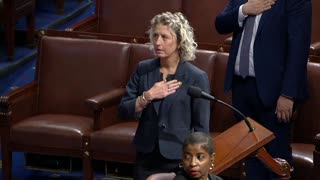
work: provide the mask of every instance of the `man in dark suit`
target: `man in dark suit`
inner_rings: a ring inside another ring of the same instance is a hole
[[[292,154],[290,144],[290,122],[294,109],[295,104],[303,102],[307,97],[307,85],[306,66],[310,43],[311,21],[311,0],[230,0],[224,11],[216,18],[215,25],[218,32],[222,34],[233,33],[233,39],[229,57],[225,82],[225,89],[226,91],[232,88],[233,98],[233,105],[246,115],[251,117],[264,126],[274,132],[276,139],[269,143],[266,147],[272,156],[286,159],[290,163],[292,163]],[[272,179],[272,174],[255,158],[250,158],[246,164],[248,179]],[[236,117],[240,120],[242,117]]]

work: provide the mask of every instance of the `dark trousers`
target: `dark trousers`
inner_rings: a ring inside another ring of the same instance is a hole
[[[256,82],[254,77],[248,77],[244,79],[236,75],[233,82],[232,93],[233,93],[232,98],[233,106],[240,110],[245,116],[249,116],[257,122],[273,132],[276,138],[269,143],[265,146],[266,150],[270,153],[272,157],[277,158],[281,158],[286,159],[292,166],[292,152],[290,144],[291,140],[291,123],[279,123],[277,117],[275,113],[276,108],[276,104],[270,108],[265,108],[259,96],[257,89]],[[246,173],[249,180],[268,180],[273,178],[273,175],[271,171],[265,167],[263,163],[258,159],[254,157],[249,157],[246,162]],[[243,118],[236,114],[237,120],[241,120]]]
[[[134,180],[144,180],[149,176],[156,173],[172,172],[176,172],[178,168],[181,161],[180,159],[174,160],[168,159],[162,156],[159,150],[160,149],[157,145],[153,151],[149,153],[145,153],[137,152],[136,156],[136,160],[134,168]]]

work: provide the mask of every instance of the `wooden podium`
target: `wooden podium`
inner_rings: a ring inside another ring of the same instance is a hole
[[[290,166],[285,160],[272,158],[270,154],[262,147],[275,138],[273,133],[250,118],[247,118],[250,123],[254,128],[254,130],[250,131],[245,121],[241,121],[217,136],[213,137],[215,149],[215,167],[212,173],[218,174],[241,160],[251,155],[256,155],[262,162],[282,179],[290,179]]]

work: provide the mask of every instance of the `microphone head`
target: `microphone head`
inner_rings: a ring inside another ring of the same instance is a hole
[[[188,91],[187,92],[189,96],[196,98],[200,98],[202,95],[202,91],[199,87],[193,86],[189,86]]]

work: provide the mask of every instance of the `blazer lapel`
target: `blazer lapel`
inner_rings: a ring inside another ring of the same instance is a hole
[[[277,8],[279,8],[276,5],[276,4],[272,6],[270,10],[269,8],[269,10],[264,12],[261,17],[258,28],[256,37],[258,37],[260,34],[266,21],[268,21],[272,20],[272,18],[274,15],[273,11]]]
[[[161,114],[167,114],[169,111],[173,103],[178,97],[179,96],[183,94],[182,87],[179,87],[176,92],[173,94],[164,98],[164,99],[161,106],[162,107]],[[185,74],[186,64],[188,63],[184,62],[181,62],[183,63],[180,63],[177,69],[174,79],[175,79],[182,82],[182,86],[186,85],[183,83],[185,78]]]
[[[154,69],[148,78],[147,86],[148,88],[146,89],[149,89],[153,87],[155,81],[157,81],[162,78],[158,77],[160,76],[160,68],[159,70],[160,65],[160,61],[159,58],[157,62],[156,60],[155,68]],[[156,101],[152,101],[152,104],[154,109],[158,116],[159,114],[159,109],[161,102],[161,100],[154,100]]]

